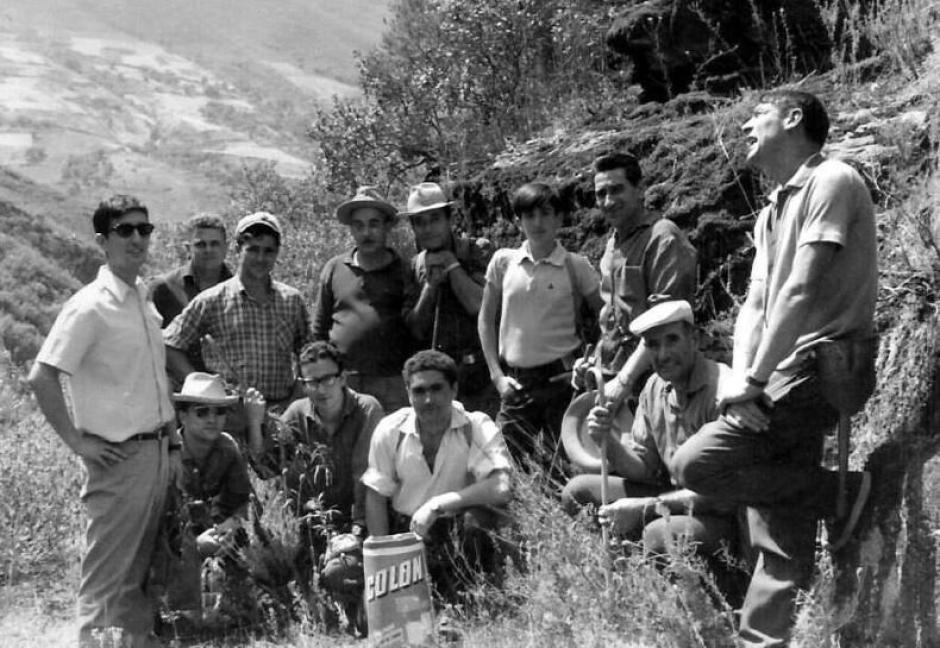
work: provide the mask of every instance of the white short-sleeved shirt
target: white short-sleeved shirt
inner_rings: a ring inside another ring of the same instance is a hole
[[[416,426],[416,417],[412,408],[404,408],[383,418],[376,428],[371,441],[368,468],[362,478],[364,484],[381,495],[390,498],[394,511],[409,516],[435,495],[458,491],[475,482],[484,479],[497,470],[512,471],[512,464],[506,443],[498,427],[484,412],[466,412],[461,404],[454,401],[451,422],[441,441],[432,471],[425,460],[421,441]],[[471,442],[468,446],[465,428],[469,424]]]
[[[496,250],[486,272],[486,282],[501,295],[501,315],[499,331],[499,354],[510,366],[522,368],[533,367],[549,363],[569,355],[582,344],[576,329],[574,290],[586,297],[599,291],[600,285],[599,277],[586,258],[578,254],[568,253],[558,242],[550,255],[537,261],[532,258],[527,240],[519,248]],[[566,266],[566,256],[571,258],[572,274]],[[572,286],[571,273],[577,285]]]
[[[760,213],[755,228],[755,257],[752,267],[750,290],[762,290],[764,297],[764,324],[777,301],[781,290],[792,271],[793,260],[799,247],[814,243],[831,243],[838,247],[827,272],[821,277],[816,302],[804,321],[792,353],[779,364],[780,371],[802,364],[802,353],[821,340],[871,336],[873,329],[873,318],[877,293],[877,250],[874,211],[870,193],[859,173],[843,162],[817,154],[807,159],[788,182],[774,190],[769,197],[770,203]]]
[[[77,292],[64,305],[35,359],[67,374],[66,388],[72,408],[74,426],[113,442],[120,442],[138,433],[149,432],[173,419],[174,412],[169,396],[165,365],[165,349],[160,327],[162,320],[152,301],[148,301],[146,287],[140,278],[133,287],[116,277],[106,264],[100,268],[96,279]]]

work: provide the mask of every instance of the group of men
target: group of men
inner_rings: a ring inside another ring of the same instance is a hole
[[[731,368],[709,361],[699,352],[691,305],[696,285],[694,248],[675,224],[645,210],[639,161],[629,154],[606,155],[594,161],[596,203],[612,230],[597,274],[583,256],[567,252],[555,238],[564,213],[557,192],[544,183],[528,183],[514,193],[512,207],[525,239],[518,248],[493,251],[488,242],[456,235],[456,212],[439,185],[425,182],[411,189],[406,210],[419,252],[408,264],[386,243],[400,212],[373,189],[362,188],[335,212],[355,240],[355,248],[328,261],[319,277],[312,319],[301,292],[271,278],[284,233],[278,218],[262,211],[245,217],[236,226],[237,267],[233,275],[224,265],[225,232],[221,222],[205,216],[190,221],[191,262],[146,287],[140,276],[153,228],[146,207],[126,195],[103,201],[92,220],[107,261],[96,279],[65,304],[29,375],[41,409],[62,440],[82,458],[88,473],[83,496],[89,517],[79,599],[81,641],[89,646],[98,628],[121,627],[134,645],[148,645],[153,612],[146,595],[148,570],[168,484],[188,443],[186,425],[178,429],[171,402],[208,405],[192,416],[222,418],[230,396],[200,394],[219,376],[243,396],[219,425],[258,471],[287,476],[307,508],[337,510],[338,529],[358,537],[410,529],[429,540],[457,518],[494,518],[510,498],[513,467],[531,460],[556,467],[562,414],[589,365],[602,368],[604,400],[588,414],[588,427],[612,469],[614,501],[598,509],[599,520],[624,536],[641,533],[650,548],[663,547],[673,535],[686,534],[709,552],[734,533],[737,507],[746,507],[749,535],[758,557],[742,607],[738,640],[749,646],[786,645],[798,591],[810,584],[817,519],[834,519],[833,545],[842,544],[857,520],[871,484],[867,473],[848,474],[849,510],[836,517],[839,478],[820,467],[823,437],[839,415],[819,388],[815,350],[820,342],[871,338],[877,275],[873,207],[866,187],[852,167],[821,156],[829,119],[817,97],[793,90],[765,94],[744,128],[750,161],[778,184],[755,227],[756,254],[747,298],[737,319]],[[568,483],[561,498],[570,511],[599,498],[599,476],[581,474]],[[316,444],[332,475],[320,483],[296,461]],[[615,420],[639,391],[632,427],[616,431]],[[595,312],[600,324],[600,339],[586,339],[583,324]],[[585,343],[597,344],[593,357],[579,357]]]

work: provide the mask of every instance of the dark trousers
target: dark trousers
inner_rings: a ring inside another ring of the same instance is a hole
[[[561,465],[563,460],[560,443],[560,431],[562,418],[570,402],[573,392],[567,377],[554,381],[550,379],[567,371],[561,360],[531,368],[518,368],[504,366],[505,374],[514,378],[522,385],[522,389],[502,398],[496,420],[507,442],[508,447],[517,463],[524,467],[533,461],[558,478],[563,479],[565,472]]]
[[[757,562],[741,611],[740,642],[746,646],[785,646],[793,625],[797,592],[809,586],[813,570],[817,519],[834,514],[837,485],[836,474],[820,468],[824,435],[837,422],[838,414],[821,396],[816,378],[812,373],[786,377],[775,372],[766,392],[774,401],[769,431],[757,432],[734,427],[723,417],[705,426],[682,445],[673,457],[673,472],[681,484],[697,492],[747,506],[748,526],[752,544],[757,553]]]

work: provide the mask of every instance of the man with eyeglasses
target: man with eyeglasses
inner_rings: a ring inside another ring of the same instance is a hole
[[[346,605],[350,619],[356,619],[354,604],[361,599],[363,572],[357,551],[365,534],[365,487],[360,480],[367,467],[369,447],[373,432],[385,413],[376,397],[356,392],[347,385],[343,355],[333,343],[318,341],[306,345],[301,351],[299,359],[299,381],[303,384],[306,397],[294,401],[281,416],[281,432],[277,438],[264,438],[261,432],[262,404],[249,407],[249,447],[256,465],[261,466],[265,477],[279,476],[286,467],[286,485],[292,492],[291,501],[303,503],[299,515],[312,514],[312,525],[303,524],[304,550],[297,556],[296,564],[312,570],[312,554],[305,548],[310,547],[317,559],[327,554],[327,536],[322,532],[324,527],[335,534],[352,534],[348,559],[326,562],[321,573],[321,584]]]
[[[187,239],[185,245],[190,257],[188,262],[181,266],[154,278],[150,285],[150,296],[163,319],[162,324],[164,329],[198,293],[232,277],[232,273],[224,262],[226,251],[226,230],[223,220],[215,214],[202,213],[195,215],[188,220],[186,226]],[[196,371],[204,371],[205,367],[201,353],[201,346],[198,342],[187,351],[189,361]]]
[[[204,360],[209,370],[222,375],[229,384],[239,385],[241,392],[252,386],[262,394],[269,408],[282,409],[293,399],[295,386],[293,359],[310,337],[309,315],[303,298],[298,290],[271,278],[282,241],[282,231],[278,218],[266,212],[258,212],[241,218],[236,227],[236,247],[238,254],[238,268],[235,276],[198,294],[163,332],[167,353],[168,371],[179,381],[195,370],[186,351],[209,334],[214,342],[211,348],[203,347]],[[240,442],[245,442],[245,419],[243,405],[235,405],[227,418],[226,430]]]
[[[447,355],[437,350],[424,350],[408,359],[402,371],[412,406],[386,416],[375,429],[369,453],[368,468],[362,478],[366,488],[366,522],[370,535],[383,535],[411,530],[424,539],[428,547],[429,572],[439,594],[447,600],[463,587],[454,576],[453,557],[459,556],[470,563],[471,571],[495,572],[500,566],[499,545],[487,532],[508,519],[501,510],[512,498],[510,479],[512,463],[503,435],[490,417],[483,412],[468,412],[454,399],[458,388],[456,363]],[[456,530],[460,546],[455,548],[450,544],[451,530]]]
[[[116,195],[100,203],[92,218],[96,241],[107,257],[95,280],[76,293],[62,308],[34,363],[28,379],[46,419],[68,447],[80,457],[87,473],[81,496],[88,516],[78,598],[79,646],[98,646],[97,633],[119,632],[123,646],[144,647],[158,644],[152,633],[153,605],[146,583],[171,471],[179,469],[179,439],[173,424],[174,417],[165,370],[165,352],[160,333],[160,317],[148,296],[139,272],[146,260],[153,228],[147,208],[132,196]],[[63,388],[60,376],[69,376]]]

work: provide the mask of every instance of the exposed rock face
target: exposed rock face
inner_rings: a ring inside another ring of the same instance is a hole
[[[817,0],[649,0],[629,7],[615,20],[607,35],[607,43],[612,49],[629,57],[635,65],[635,81],[643,87],[646,100],[664,101],[695,87],[717,92],[726,92],[742,85],[765,86],[781,76],[824,69],[829,67],[831,40],[821,16]]]

